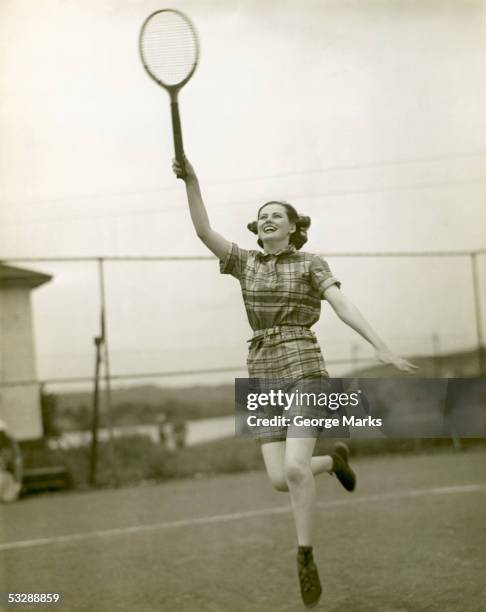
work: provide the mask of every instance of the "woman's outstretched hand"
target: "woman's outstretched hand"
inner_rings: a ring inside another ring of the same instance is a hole
[[[186,182],[197,179],[195,171],[192,165],[184,155],[184,162],[185,176],[183,180]],[[176,159],[172,159],[172,170],[176,176],[181,175],[182,171],[181,165],[178,163]]]
[[[400,371],[410,373],[414,373],[419,367],[395,354],[387,349],[380,349],[376,351],[376,356],[378,360],[382,363],[391,365]]]

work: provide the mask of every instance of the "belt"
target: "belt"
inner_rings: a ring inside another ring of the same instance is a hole
[[[286,331],[298,331],[306,335],[310,335],[314,336],[314,332],[309,328],[305,326],[295,325],[279,325],[268,328],[260,330],[255,330],[252,337],[246,341],[251,343],[255,341],[261,340]]]

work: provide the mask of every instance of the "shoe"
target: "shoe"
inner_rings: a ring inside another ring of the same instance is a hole
[[[301,550],[299,549],[297,558],[298,572],[302,600],[306,607],[312,607],[316,605],[320,599],[322,591],[317,568],[313,559],[312,550]]]
[[[349,449],[347,445],[339,441],[335,446],[334,453],[331,455],[333,460],[333,468],[332,473],[334,473],[339,481],[346,490],[351,492],[355,489],[356,483],[356,476],[355,474],[349,465]]]

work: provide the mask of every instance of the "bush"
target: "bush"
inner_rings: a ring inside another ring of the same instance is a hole
[[[108,486],[114,484],[116,475],[118,484],[131,484],[147,480],[166,480],[264,469],[259,444],[252,439],[240,437],[215,441],[170,451],[146,437],[134,436],[115,440],[115,462],[112,466],[110,445],[106,442],[100,442],[98,446],[97,475],[96,483],[100,486]],[[433,452],[439,450],[452,450],[453,444],[449,438],[428,439],[354,438],[347,441],[354,456],[423,452]],[[71,474],[74,487],[83,488],[89,486],[90,464],[90,446],[51,451],[45,447],[41,456],[36,452],[36,465],[64,465]],[[330,439],[321,439],[317,442],[315,454],[329,454],[336,440]],[[462,439],[461,444],[463,449],[486,446],[486,439]]]

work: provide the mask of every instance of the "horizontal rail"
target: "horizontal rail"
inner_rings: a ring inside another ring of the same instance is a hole
[[[128,255],[118,256],[108,255],[106,256],[84,256],[62,257],[12,257],[0,258],[0,263],[41,262],[93,262],[106,261],[104,262],[130,261],[135,262],[140,261],[209,261],[217,259],[214,256],[206,255],[168,256],[146,256]],[[458,257],[470,257],[474,255],[486,255],[486,248],[477,250],[435,251],[415,251],[379,252],[322,252],[318,254],[328,257],[338,258],[357,257],[368,257],[373,258],[388,257],[409,258]]]
[[[149,378],[157,378],[176,377],[188,375],[209,374],[230,372],[247,371],[246,366],[240,365],[231,366],[188,370],[181,370],[124,374],[110,374],[110,380],[129,380]],[[94,382],[94,376],[80,376],[78,377],[53,378],[38,380],[32,379],[5,381],[0,381],[0,387],[13,387],[33,385],[41,385],[64,384],[81,383]],[[374,363],[373,359],[357,359],[343,358],[341,359],[326,359],[326,364],[333,365],[339,365],[348,364],[353,365],[359,363]]]

